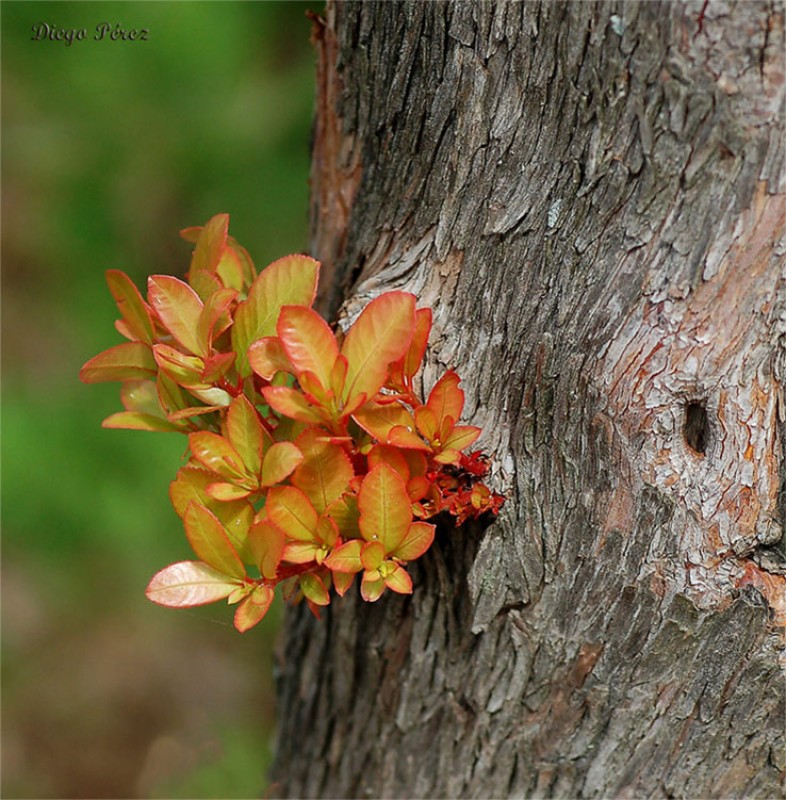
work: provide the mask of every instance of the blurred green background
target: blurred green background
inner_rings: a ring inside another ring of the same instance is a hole
[[[176,233],[219,212],[231,213],[230,229],[261,266],[282,255],[307,249],[308,173],[314,66],[306,9],[321,10],[320,2],[7,2],[2,2],[2,649],[2,793],[3,798],[259,797],[265,795],[275,713],[272,680],[278,610],[249,634],[236,634],[225,606],[178,612],[148,604],[142,592],[150,576],[167,563],[190,556],[181,525],[168,502],[167,488],[183,458],[186,441],[179,435],[102,430],[100,420],[119,408],[118,385],[81,386],[76,376],[83,361],[122,339],[114,330],[115,309],[102,275],[108,267],[126,270],[140,287],[149,273],[184,274],[191,249]],[[58,28],[87,28],[87,39],[72,43],[31,40],[33,26],[43,22]],[[149,29],[149,41],[93,41],[96,24]]]

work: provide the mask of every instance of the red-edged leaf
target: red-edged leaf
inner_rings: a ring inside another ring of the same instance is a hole
[[[176,383],[187,388],[196,387],[201,387],[206,385],[202,375],[205,366],[203,358],[196,356],[188,356],[175,348],[161,343],[154,345],[153,350],[155,361],[160,369],[172,380]]]
[[[248,349],[247,357],[252,370],[261,377],[270,381],[278,371],[292,372],[292,366],[289,361],[278,337],[273,336],[260,339],[252,344]]]
[[[395,469],[405,482],[409,481],[410,475],[409,465],[403,453],[399,448],[387,445],[378,445],[374,446],[368,454],[368,464],[370,469],[380,463],[385,463]]]
[[[422,522],[413,522],[408,531],[404,539],[392,553],[395,557],[405,561],[410,561],[418,558],[426,552],[433,542],[435,530],[435,525]]]
[[[244,485],[253,485],[251,477],[244,468],[242,457],[228,441],[219,435],[205,431],[200,431],[189,435],[189,446],[196,460],[209,470],[231,482],[238,482]]]
[[[189,285],[169,275],[155,275],[148,278],[148,298],[159,319],[176,341],[193,354],[203,356],[208,354],[206,339],[199,337],[199,321],[203,306],[201,299]]]
[[[161,432],[182,432],[182,428],[176,424],[160,417],[155,416],[139,412],[118,412],[104,419],[102,423],[102,427],[110,429],[120,429],[141,430]]]
[[[304,422],[317,423],[323,422],[323,416],[318,409],[310,405],[303,395],[295,389],[285,386],[272,386],[263,388],[262,393],[267,403],[278,413],[296,420]]]
[[[263,429],[257,411],[245,395],[242,394],[232,399],[227,413],[226,422],[227,437],[229,442],[239,455],[248,473],[255,476],[259,475],[262,465],[262,452],[270,442],[270,437]]]
[[[333,519],[341,532],[343,538],[360,537],[359,518],[359,512],[357,506],[357,498],[351,495],[346,494],[330,504],[326,510],[331,519]]]
[[[312,602],[319,606],[326,606],[330,603],[329,593],[320,577],[310,572],[300,576],[300,587],[305,597]]]
[[[448,438],[442,443],[444,448],[450,448],[458,451],[463,450],[473,444],[480,435],[481,429],[474,426],[455,426],[451,432]]]
[[[385,590],[385,584],[383,578],[379,577],[371,579],[368,577],[368,573],[364,573],[361,585],[361,595],[364,600],[368,602],[376,602]]]
[[[397,547],[408,531],[412,520],[411,506],[404,482],[399,474],[387,464],[381,462],[369,472],[364,479],[358,495],[358,505],[360,512],[360,531],[367,542],[377,539],[383,544],[386,552],[390,552]]]
[[[430,449],[416,433],[412,432],[409,428],[402,426],[397,426],[392,428],[388,436],[387,443],[400,448],[424,451],[429,451]]]
[[[216,268],[217,273],[220,277],[223,284],[239,292],[242,290],[245,284],[245,272],[243,263],[237,251],[230,247],[226,247],[223,252]]]
[[[274,598],[274,591],[266,586],[260,585],[255,588],[253,592],[240,603],[234,615],[234,626],[239,632],[243,633],[258,624],[268,611]]]
[[[415,311],[415,323],[412,340],[406,354],[391,366],[390,372],[393,388],[405,389],[410,383],[412,378],[420,368],[426,349],[432,324],[432,309],[424,308]]]
[[[207,488],[207,492],[212,499],[223,502],[229,502],[249,497],[252,493],[252,489],[239,486],[235,484],[223,482],[211,483]]]
[[[403,361],[403,372],[406,377],[411,378],[416,374],[420,367],[426,350],[432,325],[432,311],[428,307],[415,311],[415,324],[412,341]]]
[[[397,402],[383,404],[371,402],[356,411],[353,415],[353,419],[366,431],[380,442],[386,443],[393,427],[415,428],[415,421],[410,413],[404,406]]]
[[[454,422],[458,420],[463,409],[464,401],[464,392],[458,386],[460,379],[456,373],[451,370],[444,374],[432,389],[427,402],[427,407],[435,414],[437,427],[441,426],[444,419],[451,417]]]
[[[319,544],[312,542],[290,541],[286,545],[281,559],[291,564],[302,564],[316,561],[319,552],[321,548]]]
[[[373,398],[386,381],[390,364],[403,356],[410,344],[414,327],[415,299],[413,295],[401,292],[389,292],[374,299],[362,312],[348,333],[340,352],[347,358],[348,365],[343,397],[346,404],[351,406],[353,398],[364,393],[367,399]]]
[[[197,340],[205,344],[206,352],[210,351],[214,336],[218,336],[231,322],[227,312],[237,295],[236,290],[227,288],[213,293],[204,304],[198,319],[197,332]]]
[[[413,589],[411,578],[404,568],[400,565],[396,565],[396,567],[391,573],[384,577],[385,586],[395,592],[402,594],[411,594]]]
[[[208,272],[215,272],[226,245],[229,220],[229,214],[216,214],[203,227],[186,229],[181,231],[180,235],[190,241],[196,241],[196,246],[192,258],[189,272],[204,270]],[[196,239],[190,238],[196,235]]]
[[[294,443],[285,441],[273,444],[265,455],[262,466],[262,478],[261,485],[269,487],[281,482],[287,478],[303,460],[303,455]]]
[[[147,587],[146,594],[148,599],[160,605],[177,608],[199,606],[227,598],[238,586],[238,581],[217,571],[211,567],[199,561],[185,561],[169,565],[154,575]]]
[[[263,577],[270,580],[274,579],[285,548],[285,537],[283,532],[276,526],[268,520],[263,520],[253,524],[248,533],[248,549],[253,559]]]
[[[107,270],[106,275],[107,284],[121,314],[126,327],[134,340],[152,344],[154,336],[154,328],[149,309],[135,285],[127,275],[119,270]]]
[[[258,275],[251,286],[246,301],[239,304],[235,312],[232,333],[232,349],[238,353],[237,367],[241,377],[247,377],[251,372],[247,357],[247,351],[252,342],[276,334],[276,323],[282,307],[286,305],[311,306],[315,297],[319,266],[319,262],[306,256],[292,255],[273,262]]]
[[[420,406],[415,411],[415,419],[418,431],[423,436],[428,440],[432,442],[437,438],[439,430],[437,418],[435,412],[427,406]]]
[[[330,555],[324,560],[324,565],[334,572],[343,573],[356,573],[363,570],[363,566],[361,560],[361,550],[364,544],[363,540],[353,539],[341,545],[332,551]]]
[[[305,494],[295,487],[273,487],[268,493],[265,509],[270,520],[280,528],[289,538],[301,541],[314,541],[318,516]]]
[[[132,379],[147,379],[154,378],[158,370],[151,348],[142,342],[127,342],[108,349],[88,360],[80,370],[80,379],[85,383],[92,383],[112,381],[120,381]]]
[[[282,310],[277,323],[278,336],[287,355],[297,374],[308,371],[315,375],[325,391],[330,388],[332,370],[339,352],[335,336],[325,321],[312,309],[300,306],[285,306]]]
[[[217,275],[203,269],[198,270],[190,270],[188,276],[188,283],[204,303],[208,301],[212,295],[225,288]]]
[[[362,548],[360,558],[364,570],[369,571],[377,570],[385,559],[386,553],[384,545],[378,539],[365,544]]]
[[[350,460],[341,446],[321,441],[322,432],[314,427],[305,431],[296,439],[296,443],[303,455],[304,460],[292,474],[292,483],[308,497],[317,512],[322,513],[348,488],[349,481],[355,476]]]
[[[340,597],[343,597],[354,581],[355,573],[351,573],[333,572],[332,575],[333,585]]]
[[[213,384],[219,381],[228,371],[232,365],[236,356],[234,352],[226,353],[215,353],[205,359],[200,378],[205,384]]]
[[[208,508],[222,523],[233,545],[240,555],[245,558],[245,545],[247,532],[254,516],[254,509],[246,499],[227,502],[221,502],[211,498],[207,491],[207,487],[215,484],[215,474],[195,466],[192,462],[179,470],[175,481],[170,484],[170,498],[177,514],[183,518],[190,502],[195,502]]]
[[[187,508],[183,519],[187,537],[194,551],[200,560],[223,574],[238,578],[245,578],[245,568],[240,558],[232,545],[222,524],[208,509],[196,503],[191,503]]]

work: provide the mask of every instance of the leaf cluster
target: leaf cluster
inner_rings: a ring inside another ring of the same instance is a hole
[[[376,601],[386,589],[405,594],[413,590],[406,564],[420,557],[432,545],[435,525],[426,521],[443,511],[452,514],[459,523],[487,512],[497,513],[504,499],[481,483],[489,468],[481,453],[464,453],[481,434],[478,427],[458,424],[465,400],[456,372],[446,371],[423,402],[415,390],[415,379],[423,360],[433,319],[429,309],[417,309],[413,294],[389,291],[370,302],[341,340],[313,309],[320,263],[302,254],[283,257],[257,273],[249,254],[228,234],[228,214],[180,233],[195,246],[185,282],[167,274],[149,277],[146,300],[123,271],[107,271],[107,282],[121,314],[115,328],[128,340],[91,358],[80,371],[83,382],[120,381],[123,410],[105,419],[104,427],[179,432],[188,436],[188,459],[171,485],[170,496],[197,559],[171,564],[152,577],[146,596],[162,606],[189,607],[226,599],[236,607],[234,626],[243,632],[264,618],[279,583],[286,598],[306,600],[314,612],[330,602],[331,588],[343,596],[359,574],[362,598]]]

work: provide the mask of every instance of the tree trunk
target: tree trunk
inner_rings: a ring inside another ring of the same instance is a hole
[[[784,16],[781,2],[516,3],[501,2],[333,2],[315,29],[320,65],[313,175],[313,252],[333,281],[322,310],[352,317],[372,296],[394,287],[411,291],[434,310],[435,324],[423,379],[427,388],[444,367],[456,367],[467,393],[466,422],[484,427],[483,447],[495,458],[494,489],[507,492],[508,502],[492,527],[440,531],[434,550],[412,568],[415,594],[367,604],[352,596],[334,602],[318,622],[302,608],[289,612],[281,654],[275,783],[281,795],[301,797],[781,797],[785,772],[783,656],[786,602],[781,520],[786,312],[784,264]]]

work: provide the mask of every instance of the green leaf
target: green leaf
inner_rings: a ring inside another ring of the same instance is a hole
[[[141,342],[126,342],[108,349],[88,360],[80,370],[80,379],[85,383],[93,383],[134,379],[146,379],[155,378],[158,368],[151,349],[148,345]]]
[[[153,346],[153,355],[158,368],[177,384],[186,388],[202,387],[206,386],[202,373],[204,369],[204,360],[198,356],[188,356],[175,348],[168,345],[159,343]]]
[[[120,270],[107,270],[106,279],[110,291],[116,303],[128,331],[134,339],[151,345],[154,338],[154,327],[148,307],[137,288],[128,276]]]
[[[354,398],[364,393],[369,400],[375,396],[387,379],[389,365],[405,354],[412,339],[415,313],[415,299],[413,295],[401,292],[388,292],[376,298],[365,308],[349,331],[340,352],[347,358],[348,365],[343,398],[347,406],[352,406]]]
[[[363,536],[367,541],[379,540],[387,553],[392,552],[406,536],[412,521],[411,505],[404,482],[399,474],[386,463],[380,463],[369,472],[364,479],[358,495],[358,505],[360,512],[360,529]]]
[[[277,332],[287,357],[298,374],[309,371],[316,376],[324,390],[330,389],[332,370],[339,353],[338,346],[334,335],[327,323],[312,309],[300,306],[285,306],[282,310],[277,323]]]
[[[232,333],[232,349],[238,354],[237,369],[242,377],[246,377],[252,373],[247,358],[248,347],[256,340],[276,334],[276,323],[283,305],[311,306],[315,297],[319,267],[319,262],[306,256],[292,255],[273,262],[258,275],[251,286],[246,301],[239,304],[235,312]]]
[[[272,445],[265,455],[262,466],[262,475],[261,486],[271,487],[287,478],[303,460],[303,456],[297,446],[291,442],[279,442]]]
[[[201,561],[223,574],[242,579],[246,573],[243,563],[232,545],[222,524],[207,508],[192,502],[187,508],[184,517],[184,524],[187,536],[194,551]]]
[[[234,626],[239,632],[243,633],[258,624],[267,613],[274,598],[274,591],[266,586],[260,585],[255,588],[253,592],[240,603],[234,615]]]
[[[177,608],[199,606],[227,598],[237,588],[238,582],[199,561],[183,561],[168,566],[154,575],[146,590],[146,595],[149,600],[160,605]]]
[[[385,559],[386,551],[384,545],[378,540],[367,542],[362,548],[360,557],[362,566],[364,570],[369,571],[377,570]]]

